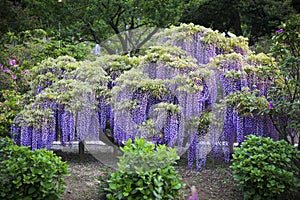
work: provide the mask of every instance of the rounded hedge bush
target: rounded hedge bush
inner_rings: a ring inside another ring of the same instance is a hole
[[[250,134],[237,150],[236,148],[233,158],[231,167],[234,172],[234,178],[243,189],[245,199],[285,199],[293,193],[300,186],[299,175],[299,170],[296,163],[299,162],[300,156],[300,152],[295,148],[283,140],[277,141],[273,141],[272,139],[263,137],[258,137]]]
[[[0,173],[0,199],[9,199],[28,200],[32,199],[36,200],[45,199],[60,199],[60,195],[64,192],[64,188],[65,182],[63,177],[68,174],[68,167],[66,163],[62,161],[60,157],[56,156],[52,151],[48,151],[44,149],[32,151],[28,148],[24,146],[16,146],[10,138],[4,138],[0,137],[0,156],[1,154],[0,162],[1,166]]]
[[[110,200],[116,199],[133,200],[174,199],[179,197],[179,191],[184,185],[178,173],[175,169],[174,166],[179,158],[176,149],[171,148],[161,145],[156,146],[152,143],[148,143],[145,139],[140,139],[136,138],[133,144],[130,138],[125,146],[121,149],[124,153],[119,162],[118,161],[119,170],[111,174],[106,182],[102,183],[101,193],[104,189],[106,193],[106,198]]]

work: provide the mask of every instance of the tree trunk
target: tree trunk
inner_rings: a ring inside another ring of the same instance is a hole
[[[83,155],[85,150],[84,142],[82,141],[80,141],[79,144],[79,155]]]

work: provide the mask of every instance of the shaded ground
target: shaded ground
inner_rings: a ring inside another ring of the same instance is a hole
[[[190,186],[195,185],[198,191],[199,198],[202,200],[243,200],[242,193],[233,181],[232,178],[228,163],[218,162],[208,162],[208,165],[201,171],[188,170],[186,167],[186,161],[183,157],[178,163],[177,170],[178,170],[187,186],[186,188],[182,190],[183,195],[183,199],[187,199],[190,194]],[[98,186],[100,182],[99,177],[106,177],[107,174],[112,172],[112,170],[104,165],[89,154],[80,157],[77,153],[65,152],[56,152],[62,159],[68,163],[71,175],[65,178],[66,182],[67,182],[66,191],[61,200],[93,200],[100,199],[98,192]]]
[[[189,170],[186,168],[187,162],[184,158],[179,161],[178,169],[184,181],[188,185],[184,191],[184,199],[186,200],[190,194],[190,188],[192,185],[196,186],[199,198],[199,199],[204,200],[243,200],[242,192],[237,186],[232,177],[232,171],[229,167],[229,163],[208,160],[206,166],[203,170],[199,171],[193,170]]]

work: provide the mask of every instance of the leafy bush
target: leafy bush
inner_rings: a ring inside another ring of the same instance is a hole
[[[130,139],[126,144],[126,146],[120,149],[124,152],[118,164],[120,170],[111,174],[106,181],[104,190],[107,192],[106,199],[136,199],[134,200],[143,199],[143,200],[150,199],[173,199],[179,196],[179,191],[184,185],[177,171],[175,170],[174,165],[179,157],[177,154],[176,149],[169,148],[164,145],[159,145],[155,148],[154,144],[148,142],[144,139],[135,139],[133,144]]]
[[[51,36],[52,34],[42,29],[35,29],[33,30],[27,30],[17,33],[7,32],[3,37],[3,41],[4,45],[0,46],[1,52],[0,59],[0,63],[4,64],[4,62],[12,56],[17,56],[21,66],[29,69],[44,60],[50,57],[55,58],[66,55],[73,57],[77,60],[83,61],[90,53],[92,46],[88,43],[78,43],[62,41],[57,38]]]
[[[11,135],[10,134],[10,128],[13,121],[16,116],[21,110],[22,109],[21,100],[23,98],[21,94],[15,91],[11,90],[2,90],[4,91],[0,91],[0,95],[4,96],[3,97],[3,101],[0,101],[0,137],[3,137]]]
[[[231,167],[234,171],[234,178],[244,190],[245,199],[281,199],[283,195],[287,196],[291,192],[296,191],[300,184],[298,177],[299,173],[296,162],[299,161],[300,156],[300,152],[286,142],[282,140],[274,142],[270,138],[258,137],[253,135],[249,135],[246,140],[242,143],[241,147],[236,149],[235,153],[233,155],[233,162]]]
[[[296,14],[289,18],[286,22],[281,24],[272,39],[273,44],[270,51],[277,61],[276,65],[272,65],[268,67],[265,76],[273,82],[268,93],[268,97],[273,105],[271,109],[265,109],[264,113],[269,114],[274,125],[282,138],[294,145],[294,143],[300,143],[300,103],[300,94],[299,90],[300,84],[300,42],[300,14]],[[300,146],[298,146],[298,150],[300,150]]]
[[[238,91],[232,92],[227,96],[226,97],[226,103],[234,107],[238,114],[245,116],[251,115],[252,116],[258,114],[263,109],[268,108],[268,102],[264,96],[260,96],[259,94],[259,90],[257,90],[249,91],[249,88],[245,87],[243,87],[241,91]]]
[[[13,89],[12,84],[13,86],[12,82],[11,77],[8,73],[4,73],[1,69],[1,65],[2,65],[0,62],[0,91],[5,90],[9,90]],[[2,92],[0,92],[0,102],[4,101],[3,100]]]
[[[14,141],[11,139],[7,137],[0,137],[0,163],[8,158],[9,153],[7,153],[7,151],[8,147],[14,145]]]
[[[44,149],[33,151],[23,146],[18,146],[13,143],[11,139],[0,137],[0,153],[1,157],[0,162],[1,166],[0,173],[0,189],[1,187],[0,195],[1,199],[17,199],[21,200],[34,199],[60,199],[60,194],[64,193],[64,187],[65,183],[63,176],[68,174],[68,167],[66,163],[62,162],[60,157],[56,156],[53,152]]]

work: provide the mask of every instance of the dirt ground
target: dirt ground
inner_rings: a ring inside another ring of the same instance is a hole
[[[231,164],[215,160],[209,159],[205,168],[201,171],[191,170],[187,169],[187,159],[183,154],[176,167],[180,174],[186,186],[181,192],[183,197],[179,200],[187,200],[191,193],[190,189],[193,184],[196,188],[200,200],[243,200],[243,196],[242,192],[235,183],[232,178],[232,170],[228,167]],[[112,173],[114,169],[108,167],[95,158],[90,154],[87,153],[81,156],[77,153],[69,152],[63,152],[59,151],[55,154],[62,157],[62,160],[66,161],[69,166],[70,176],[65,177],[66,184],[67,182],[65,193],[62,197],[62,200],[105,200],[105,197],[100,197],[99,192],[100,176],[104,180],[108,174]],[[292,200],[300,199],[300,191],[293,197],[287,197],[287,199]]]
[[[242,193],[232,179],[232,174],[228,163],[212,161],[209,161],[206,167],[200,171],[191,170],[187,169],[186,159],[182,158],[176,167],[186,185],[186,188],[182,189],[183,199],[187,200],[190,195],[190,188],[193,184],[197,189],[199,199],[204,200],[242,200],[243,198]],[[111,173],[114,169],[109,168],[89,154],[85,154],[81,157],[77,153],[63,152],[56,152],[57,155],[61,156],[64,161],[66,161],[69,166],[71,175],[65,178],[67,184],[65,193],[62,197],[62,200],[95,200],[104,199],[99,197],[99,185],[101,176],[105,178],[107,174]]]

